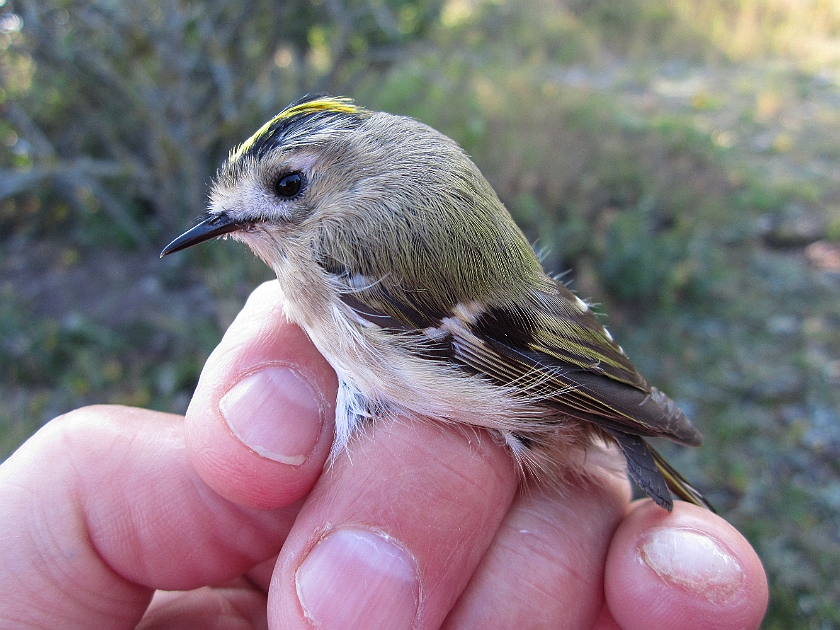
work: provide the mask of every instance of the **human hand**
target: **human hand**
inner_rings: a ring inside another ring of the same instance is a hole
[[[758,628],[767,605],[767,584],[759,559],[743,537],[718,516],[678,501],[670,514],[646,500],[629,504],[629,483],[605,473],[599,485],[571,485],[561,494],[541,487],[518,493],[518,476],[511,458],[488,435],[432,423],[372,423],[331,466],[324,467],[332,440],[336,378],[300,329],[285,322],[276,282],[258,287],[207,363],[184,422],[179,416],[123,407],[85,407],[48,423],[0,468],[0,627],[86,628],[265,628],[382,629],[543,628]]]

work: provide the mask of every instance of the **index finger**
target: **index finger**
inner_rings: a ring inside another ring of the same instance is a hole
[[[255,289],[215,350],[207,360],[187,413],[187,444],[191,459],[202,478],[220,494],[242,505],[265,508],[281,507],[299,500],[309,492],[320,474],[332,445],[337,385],[336,374],[299,327],[288,322],[283,307],[283,296],[278,283],[272,280]]]

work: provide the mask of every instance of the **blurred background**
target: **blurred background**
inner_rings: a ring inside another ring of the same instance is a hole
[[[4,458],[43,423],[67,410],[89,403],[121,403],[183,413],[203,363],[252,288],[272,275],[242,245],[228,242],[158,259],[158,251],[202,212],[211,176],[230,149],[286,104],[311,91],[350,95],[367,107],[412,115],[456,138],[474,158],[551,268],[599,306],[610,329],[648,379],[676,399],[704,433],[707,443],[696,451],[661,445],[668,456],[755,545],[769,573],[772,601],[765,628],[840,629],[840,2],[834,0],[248,0],[201,2],[188,0],[0,0],[0,458]]]

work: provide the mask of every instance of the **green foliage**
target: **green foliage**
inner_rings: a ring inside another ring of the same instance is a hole
[[[17,0],[5,7],[10,27],[1,59],[4,92],[10,98],[2,113],[6,137],[13,133],[27,140],[13,143],[3,162],[24,161],[25,171],[6,171],[0,199],[27,189],[40,196],[45,188],[68,201],[79,216],[93,206],[135,244],[144,244],[176,230],[203,205],[207,180],[233,144],[249,136],[253,129],[285,103],[310,90],[342,91],[369,73],[386,68],[398,58],[397,51],[429,29],[440,9],[440,3],[397,0],[372,4],[361,0],[275,3],[267,0],[247,0],[243,3],[154,2],[114,3],[101,0],[68,0],[45,2]]]
[[[573,9],[587,26],[599,34],[601,46],[624,54],[637,53],[670,44],[670,39],[678,34],[682,36],[683,46],[696,44],[696,36],[692,37],[689,31],[681,29],[674,9],[667,3],[644,0],[631,0],[627,2],[611,2],[607,0],[582,0],[571,3]],[[681,52],[687,52],[685,46]]]
[[[667,225],[660,225],[652,199],[643,199],[636,207],[616,215],[610,224],[606,237],[599,269],[606,290],[617,299],[632,303],[656,306],[662,302],[663,297],[678,287],[682,279],[681,269],[684,265],[683,253],[686,249],[686,242],[678,237]]]
[[[193,321],[190,332],[178,325],[168,330],[164,322],[129,321],[118,327],[105,326],[77,313],[58,319],[38,315],[6,286],[3,291],[0,312],[0,337],[2,344],[0,355],[0,371],[6,391],[37,390],[49,387],[70,393],[77,401],[121,402],[168,409],[172,406],[172,401],[180,395],[179,405],[195,385],[204,357],[217,340],[216,327]]]

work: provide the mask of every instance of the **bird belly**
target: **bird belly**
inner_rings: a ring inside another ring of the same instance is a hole
[[[413,351],[411,340],[376,327],[363,328],[339,312],[316,323],[311,321],[304,326],[314,344],[337,372],[339,383],[336,405],[336,425],[332,456],[336,456],[346,448],[352,437],[366,422],[388,420],[437,421],[486,429],[510,450],[523,472],[549,484],[561,486],[573,476],[584,475],[584,464],[604,459],[592,455],[593,448],[600,452],[606,447],[600,432],[592,425],[570,417],[526,397],[513,385],[507,387],[442,360],[425,357]],[[623,457],[607,457],[611,469],[623,470]]]

